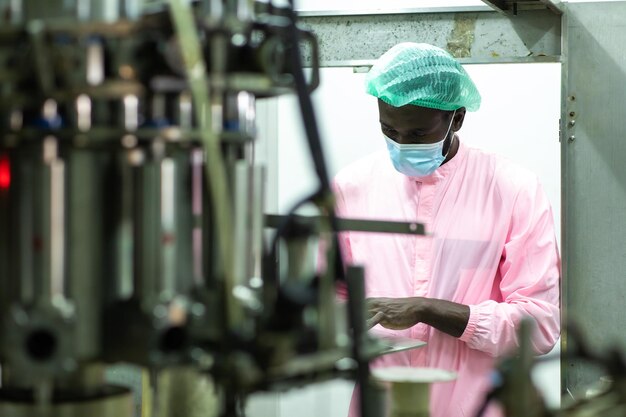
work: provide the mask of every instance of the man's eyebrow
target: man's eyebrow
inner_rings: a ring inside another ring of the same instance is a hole
[[[433,129],[433,127],[417,127],[409,130],[409,133],[417,132],[421,133],[423,132],[427,132]],[[391,129],[395,130],[395,128],[387,124],[382,121],[379,121],[379,122],[382,127]]]
[[[433,131],[437,126],[429,126],[427,127],[417,127],[409,130],[409,132],[421,132],[419,133],[429,132]]]

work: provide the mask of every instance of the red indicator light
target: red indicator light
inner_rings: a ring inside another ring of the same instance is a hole
[[[9,188],[11,184],[11,169],[9,157],[5,155],[0,155],[0,190],[5,190]]]

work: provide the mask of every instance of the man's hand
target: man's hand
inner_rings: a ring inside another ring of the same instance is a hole
[[[408,329],[419,323],[424,323],[452,336],[459,337],[463,334],[470,316],[470,306],[444,300],[419,297],[410,297],[408,298],[370,298],[366,299],[367,311],[367,324],[369,329],[378,323],[387,329],[398,330]]]
[[[411,297],[409,298],[370,298],[366,300],[368,325],[370,328],[377,324],[381,324],[383,327],[394,330],[403,330],[411,327],[422,321],[420,314],[424,299],[420,297]]]

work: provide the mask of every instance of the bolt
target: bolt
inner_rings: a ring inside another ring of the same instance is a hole
[[[571,135],[568,139],[569,142],[572,142],[576,139],[574,135]]]
[[[569,123],[570,128],[571,127],[575,126],[575,122],[576,124],[575,120],[571,120]]]

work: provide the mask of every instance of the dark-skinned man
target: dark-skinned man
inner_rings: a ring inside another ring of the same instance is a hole
[[[537,354],[550,352],[560,335],[560,263],[550,204],[536,176],[527,170],[506,159],[465,145],[459,134],[467,112],[478,110],[481,98],[472,80],[459,63],[444,50],[427,44],[403,43],[393,47],[374,64],[366,79],[366,92],[378,99],[379,121],[388,152],[374,154],[344,168],[335,179],[338,213],[346,217],[424,223],[427,236],[416,236],[345,232],[340,239],[347,262],[365,266],[368,316],[378,332],[426,341],[427,345],[420,349],[383,356],[373,366],[427,367],[453,371],[458,375],[455,381],[433,385],[430,399],[431,417],[475,416],[490,387],[490,375],[498,358],[519,346],[518,331],[522,319],[529,318],[535,323],[531,344]],[[491,405],[485,414],[490,417],[503,415],[496,405]],[[358,402],[353,398],[349,415],[358,416]]]

